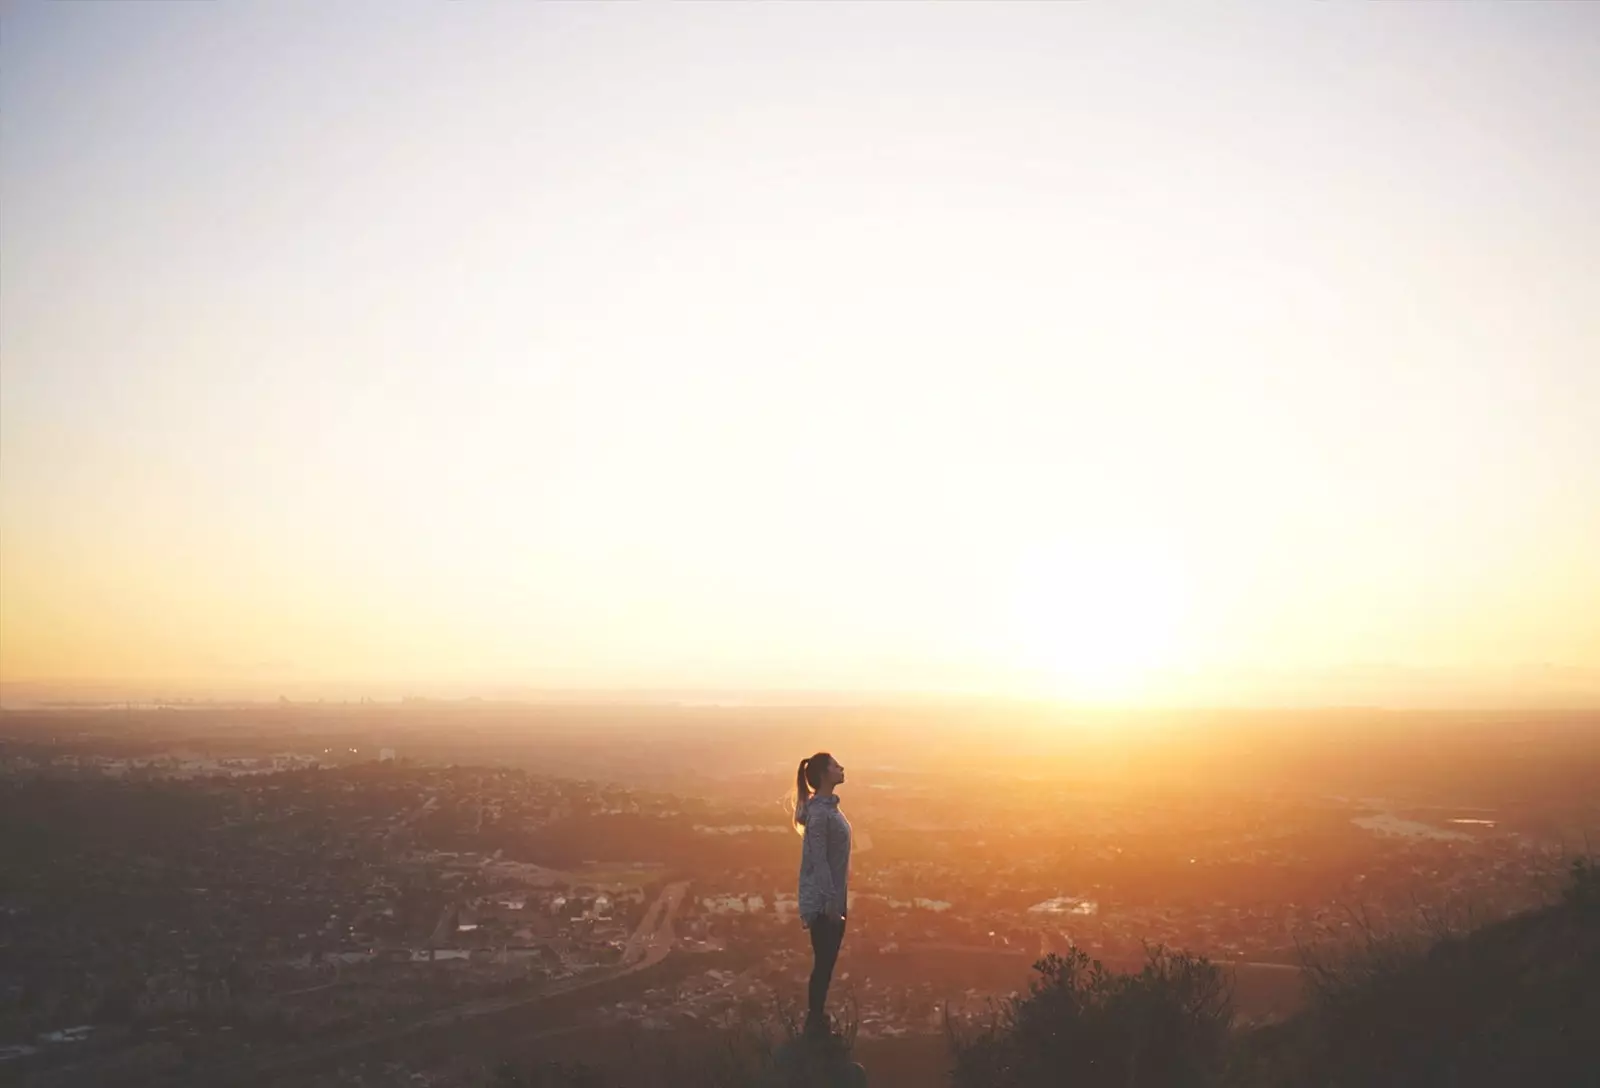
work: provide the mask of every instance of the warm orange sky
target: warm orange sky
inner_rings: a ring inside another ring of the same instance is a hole
[[[310,5],[9,5],[0,36],[0,678],[313,690],[357,683],[388,691],[523,683],[975,690],[1116,702],[1385,701],[1394,675],[1423,676],[1423,701],[1600,701],[1600,149],[1600,9],[1593,5],[1258,6],[1139,11],[1127,5]]]

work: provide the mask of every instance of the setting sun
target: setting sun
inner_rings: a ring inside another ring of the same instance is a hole
[[[1158,673],[1178,663],[1186,601],[1184,582],[1175,562],[1145,541],[1086,538],[1041,550],[1020,565],[1015,604],[1014,664],[1034,679],[1046,695],[1078,701],[1119,703],[1151,697]]]

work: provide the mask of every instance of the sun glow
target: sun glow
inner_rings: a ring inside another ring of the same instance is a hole
[[[1150,544],[1137,540],[1083,540],[1058,543],[1019,565],[1014,608],[1014,660],[1047,695],[1086,702],[1124,702],[1151,696],[1162,672],[1179,665],[1187,595],[1180,567]]]

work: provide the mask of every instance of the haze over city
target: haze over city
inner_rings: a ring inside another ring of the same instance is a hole
[[[7,697],[330,696],[629,688],[980,694],[1123,705],[1593,706],[1600,691],[1600,255],[1597,30],[1589,5],[1256,6],[1234,19],[1209,6],[1137,11],[1122,5],[17,5],[5,7],[0,52],[0,669]]]

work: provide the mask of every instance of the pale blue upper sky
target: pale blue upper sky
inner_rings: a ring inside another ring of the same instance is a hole
[[[729,4],[273,3],[4,5],[0,36],[0,676],[314,681],[515,678],[555,669],[596,681],[1026,688],[1113,699],[1209,698],[1239,669],[1323,670],[1371,661],[1461,672],[1547,663],[1600,676],[1600,112],[1600,4]]]

